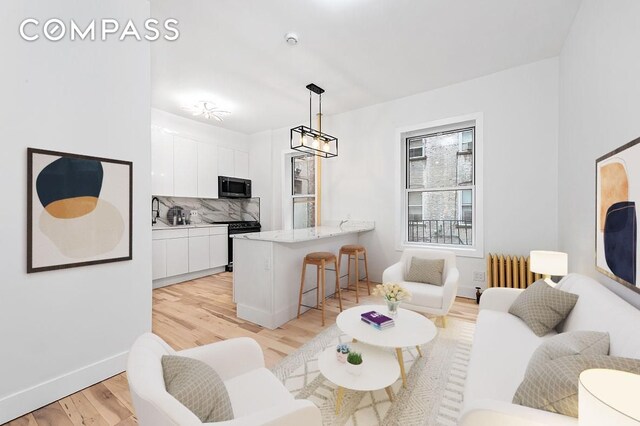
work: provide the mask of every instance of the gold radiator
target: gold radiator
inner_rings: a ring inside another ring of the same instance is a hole
[[[508,255],[487,253],[487,287],[494,287],[526,288],[534,282],[542,278],[542,275],[533,273],[529,268],[529,258]]]

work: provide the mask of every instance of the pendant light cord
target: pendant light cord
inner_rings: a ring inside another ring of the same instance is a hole
[[[310,129],[313,129],[312,124],[312,93],[310,89],[309,92],[309,125]]]

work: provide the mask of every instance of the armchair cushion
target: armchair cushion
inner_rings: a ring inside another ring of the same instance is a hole
[[[192,412],[203,422],[218,422],[234,419],[233,410],[227,389],[215,370],[203,362],[196,359],[172,355],[164,355],[161,360],[166,391],[175,398]]]
[[[422,283],[440,286],[444,285],[443,284],[444,259],[425,259],[416,257],[412,257],[410,267],[406,277],[406,281]]]
[[[257,412],[269,409],[274,406],[293,401],[293,397],[275,376],[267,368],[259,368],[224,382],[233,406],[233,411],[238,418]]]
[[[509,313],[518,317],[523,320],[532,331],[538,336],[544,336],[557,326],[559,323],[567,317],[575,305],[578,299],[577,295],[556,289],[550,286],[543,280],[539,280],[534,283],[518,296],[509,309]]]

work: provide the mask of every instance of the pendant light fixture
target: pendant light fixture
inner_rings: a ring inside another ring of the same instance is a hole
[[[290,147],[295,150],[309,154],[325,158],[337,157],[338,153],[338,140],[337,138],[322,132],[322,94],[324,90],[313,83],[306,86],[309,91],[309,126],[301,125],[290,130]],[[312,97],[313,93],[317,94],[319,98],[318,129],[313,129],[312,122]]]

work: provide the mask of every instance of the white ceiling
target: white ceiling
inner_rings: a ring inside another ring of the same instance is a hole
[[[156,108],[188,117],[179,105],[204,100],[216,101],[233,112],[223,123],[201,120],[211,124],[248,134],[308,121],[308,93],[304,86],[313,82],[324,88],[323,113],[334,114],[422,92],[557,55],[561,48],[579,6],[578,0],[181,0],[152,0],[152,15],[157,18],[178,18],[181,35],[178,42],[152,42],[152,104]],[[291,31],[298,33],[301,42],[294,47],[285,44],[284,34]]]

